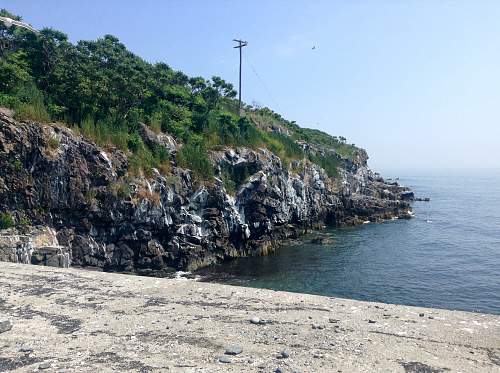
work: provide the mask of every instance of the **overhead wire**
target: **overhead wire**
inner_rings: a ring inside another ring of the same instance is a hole
[[[261,76],[257,71],[254,65],[248,55],[249,54],[246,54],[246,58],[249,64],[252,71],[255,75],[263,87],[269,97],[275,106],[277,111],[280,111],[280,106],[276,100],[275,99],[269,88],[262,77]]]

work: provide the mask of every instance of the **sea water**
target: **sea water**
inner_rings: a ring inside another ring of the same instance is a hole
[[[255,287],[390,303],[500,314],[500,171],[465,171],[411,172],[400,171],[396,173],[386,172],[384,176],[399,176],[399,183],[413,188],[417,197],[430,197],[430,202],[414,202],[413,209],[415,214],[414,219],[365,224],[357,227],[333,228],[320,232],[329,236],[331,242],[323,245],[310,243],[315,234],[304,237],[300,242],[282,247],[275,254],[263,257],[241,258],[215,266],[201,272],[202,277],[212,281]]]

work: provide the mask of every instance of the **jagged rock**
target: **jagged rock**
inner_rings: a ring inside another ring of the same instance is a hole
[[[20,122],[0,113],[0,162],[3,167],[0,179],[0,211],[10,214],[18,225],[17,230],[0,233],[0,260],[63,266],[69,265],[98,267],[105,270],[139,272],[144,274],[163,273],[176,269],[194,270],[228,258],[252,255],[265,255],[273,251],[282,240],[297,237],[308,230],[328,226],[352,225],[398,217],[407,218],[411,216],[410,203],[403,198],[409,191],[395,183],[387,183],[366,166],[367,155],[361,148],[351,160],[342,159],[338,177],[330,178],[322,168],[310,162],[296,161],[296,171],[283,166],[281,159],[267,149],[229,148],[209,153],[216,175],[216,183],[200,186],[194,183],[189,171],[173,166],[166,176],[154,170],[148,178],[124,178],[128,165],[125,153],[113,148],[102,149],[61,125],[44,125],[28,122]],[[143,125],[140,130],[145,142],[163,146],[173,151],[178,145]],[[52,233],[52,243],[37,243],[37,225]],[[236,189],[229,194],[222,181],[224,175],[230,175]],[[20,231],[21,219],[29,221],[29,226]],[[47,142],[47,138],[57,138],[56,144]]]
[[[67,247],[60,245],[57,239],[55,230],[49,227],[43,226],[39,227],[32,227],[26,228],[22,231],[14,228],[0,230],[0,260],[27,264],[39,264],[49,266],[68,268],[71,263],[71,254]]]
[[[162,132],[158,133],[153,132],[146,124],[140,122],[139,127],[139,133],[142,138],[147,145],[151,147],[158,146],[165,148],[171,154],[176,152],[178,148],[178,145],[174,138],[171,136]]]

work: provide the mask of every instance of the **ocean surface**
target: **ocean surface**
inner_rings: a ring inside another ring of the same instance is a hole
[[[211,267],[199,273],[205,280],[246,286],[380,302],[500,314],[500,171],[466,172],[383,172],[384,177],[398,177],[401,184],[411,187],[419,197],[429,197],[431,202],[414,202],[413,209],[415,215],[413,219],[368,224],[358,227],[328,229],[321,232],[330,235],[331,244],[321,245],[311,243],[314,234],[305,237],[298,243],[282,247],[275,254],[264,257],[242,258]]]

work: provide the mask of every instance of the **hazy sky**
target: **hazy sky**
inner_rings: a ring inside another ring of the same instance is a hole
[[[128,48],[149,61],[162,61],[190,75],[212,76],[219,75],[237,86],[238,56],[231,40],[239,37],[250,43],[244,50],[243,99],[250,104],[254,100],[279,112],[285,117],[307,127],[318,128],[334,135],[342,135],[369,151],[371,166],[376,169],[411,168],[499,168],[500,161],[500,1],[393,0],[365,1],[218,1],[214,0],[128,1],[54,1],[3,1],[0,5],[17,14],[36,27],[50,26],[68,34],[71,40],[94,39],[108,33],[117,36]]]

